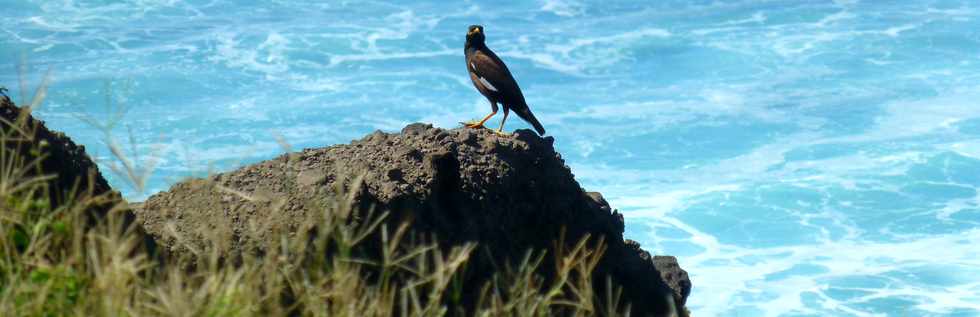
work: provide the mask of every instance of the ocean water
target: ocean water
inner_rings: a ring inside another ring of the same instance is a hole
[[[695,316],[980,316],[980,1],[558,1],[412,1],[50,0],[42,1],[2,0],[0,14],[0,83],[21,101],[17,61],[26,59],[27,98],[50,68],[51,88],[37,115],[90,149],[104,170],[122,166],[106,144],[118,144],[139,176],[147,169],[144,185],[109,172],[109,181],[132,199],[144,198],[187,176],[200,176],[275,156],[291,149],[345,143],[377,129],[393,131],[420,120],[447,129],[489,113],[488,102],[473,89],[463,66],[463,44],[467,25],[484,24],[489,44],[510,66],[532,108],[585,188],[600,192],[627,216],[627,235],[654,253],[676,255],[695,285],[688,303]],[[529,128],[513,117],[506,128]]]

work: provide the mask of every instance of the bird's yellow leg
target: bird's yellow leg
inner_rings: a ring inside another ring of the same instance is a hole
[[[493,111],[480,121],[478,122],[471,122],[463,123],[464,126],[468,128],[483,128],[484,123],[497,113],[496,109],[493,110]]]
[[[503,128],[509,113],[505,107],[504,116],[500,125],[499,130],[498,128],[495,132],[500,135],[509,135],[509,133],[503,132]]]

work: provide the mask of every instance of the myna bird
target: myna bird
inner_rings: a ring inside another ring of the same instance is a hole
[[[492,112],[480,121],[472,123],[463,124],[470,128],[482,128],[484,123],[498,112],[497,102],[503,105],[504,117],[497,132],[501,133],[510,110],[514,110],[517,115],[532,125],[540,135],[545,135],[545,130],[530,110],[517,83],[506,66],[500,58],[485,45],[485,36],[481,25],[471,25],[468,30],[465,46],[465,57],[470,78],[478,90],[482,94],[491,102]]]

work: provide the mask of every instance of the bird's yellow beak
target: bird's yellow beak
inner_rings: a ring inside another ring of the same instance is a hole
[[[478,28],[474,28],[473,30],[468,33],[471,34],[479,33],[482,31]]]

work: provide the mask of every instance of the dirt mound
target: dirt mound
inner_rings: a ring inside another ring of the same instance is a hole
[[[503,261],[519,261],[530,247],[541,250],[551,249],[558,238],[574,242],[586,234],[604,238],[608,247],[595,273],[596,285],[605,285],[606,275],[623,288],[625,300],[631,303],[634,315],[662,315],[673,307],[682,308],[690,289],[690,282],[673,257],[651,257],[634,242],[628,244],[623,240],[624,218],[606,203],[600,194],[584,192],[554,148],[552,137],[541,138],[529,130],[520,130],[510,136],[501,136],[486,130],[458,129],[446,130],[413,123],[396,134],[376,132],[350,144],[303,150],[212,177],[208,180],[187,180],[149,198],[137,213],[146,230],[159,238],[163,245],[177,249],[174,235],[191,241],[184,241],[204,245],[206,237],[191,230],[199,224],[231,227],[230,232],[242,232],[249,226],[272,223],[293,228],[299,227],[304,211],[326,202],[336,186],[349,188],[357,179],[362,182],[357,197],[363,207],[373,206],[390,211],[392,221],[410,220],[413,230],[435,234],[444,246],[476,241],[483,250],[468,268],[469,280],[486,279]],[[227,237],[229,245],[249,243],[241,236],[233,234]],[[278,210],[272,215],[266,210]]]

